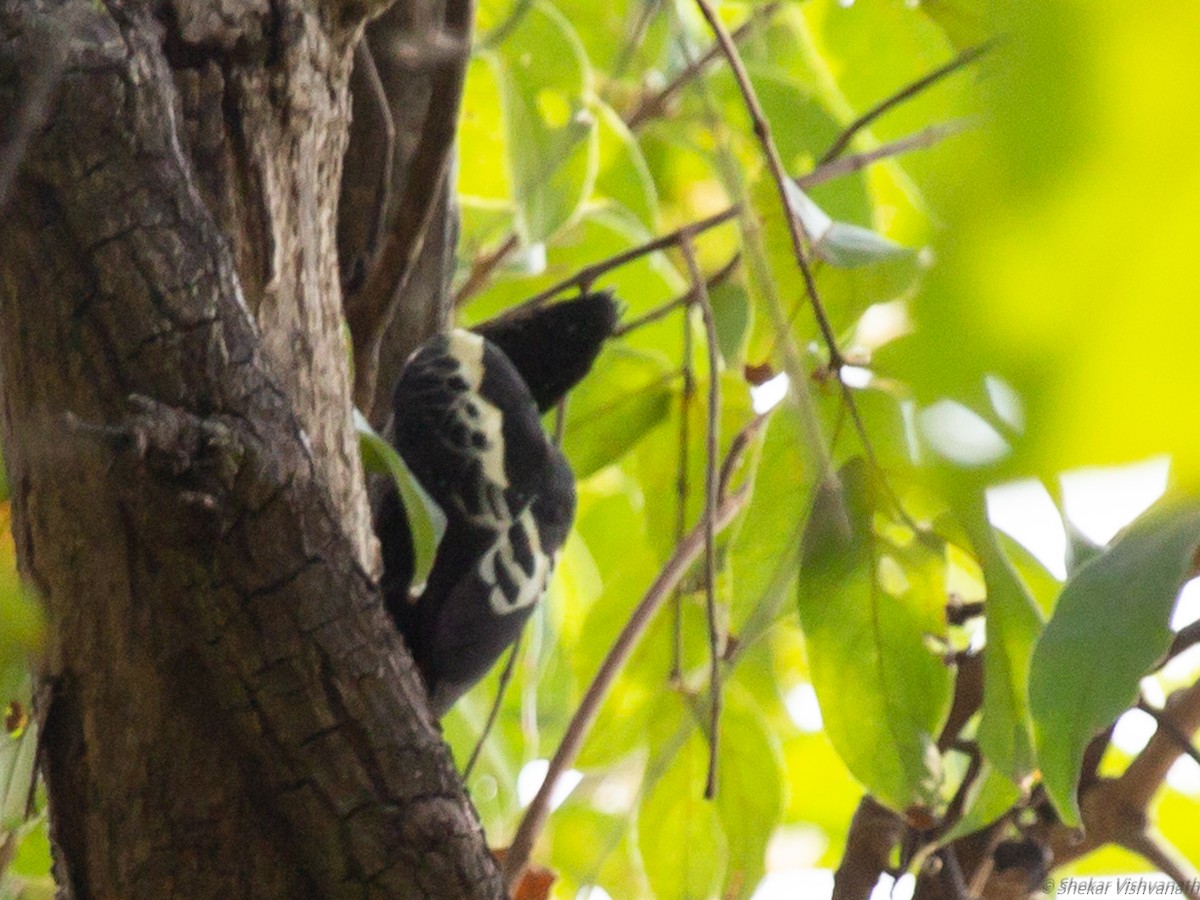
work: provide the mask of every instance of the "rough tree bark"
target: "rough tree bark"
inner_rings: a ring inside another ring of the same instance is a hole
[[[0,0],[0,182],[0,363],[3,433],[20,564],[45,601],[49,621],[38,706],[57,875],[65,897],[501,897],[497,870],[401,642],[383,614],[374,580],[377,558],[350,414],[352,387],[342,326],[337,203],[349,122],[351,70],[365,18],[383,10],[350,0]],[[443,318],[449,213],[444,188],[449,139],[441,125],[425,138],[424,113],[403,124],[423,139],[396,142],[397,203],[384,212],[382,230],[402,231],[389,285],[377,279],[368,315],[380,397],[405,348]],[[385,43],[405,28],[409,45],[442,47],[427,60],[409,60],[394,79],[424,80],[456,105],[470,7],[410,4],[377,27]],[[341,232],[374,213],[378,194],[353,195],[377,156],[351,153]],[[367,392],[361,397],[378,422],[386,404]],[[411,108],[393,91],[393,113]]]

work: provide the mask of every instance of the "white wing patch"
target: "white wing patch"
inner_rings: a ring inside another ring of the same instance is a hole
[[[468,386],[468,390],[455,397],[454,414],[469,432],[480,432],[484,437],[483,448],[469,447],[469,451],[480,460],[486,478],[504,490],[509,486],[504,464],[505,446],[502,430],[502,415],[499,409],[482,397],[479,392],[484,376],[483,356],[485,344],[482,336],[458,328],[449,333],[449,347],[451,354],[458,364],[458,374]]]
[[[501,410],[479,394],[484,378],[484,337],[458,328],[449,333],[449,355],[457,365],[453,373],[467,388],[452,387],[452,415],[467,437],[465,446],[455,439],[454,450],[466,452],[479,461],[484,477],[477,485],[479,494],[470,498],[454,498],[464,519],[495,533],[495,539],[477,563],[476,573],[488,589],[488,603],[494,615],[504,616],[532,606],[540,599],[548,583],[554,560],[543,548],[530,503],[514,516],[504,492],[510,486],[504,465],[505,449]]]
[[[526,507],[510,526],[523,532],[531,564],[528,571],[517,558],[516,546],[507,530],[501,533],[479,561],[478,572],[484,583],[490,585],[489,604],[495,614],[503,616],[525,608],[537,602],[545,589],[554,561],[543,551],[537,527],[530,508]],[[504,585],[511,585],[514,589],[511,596],[504,590]]]

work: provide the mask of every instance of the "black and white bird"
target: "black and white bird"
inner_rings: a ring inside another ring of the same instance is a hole
[[[413,542],[402,502],[394,489],[385,494],[376,518],[376,530],[383,547],[385,607],[404,637],[429,691],[431,709],[440,717],[483,676],[516,638],[546,590],[556,557],[570,530],[575,510],[575,479],[564,455],[547,437],[538,414],[552,408],[588,371],[616,323],[617,308],[609,294],[597,292],[486,325],[475,332],[458,329],[426,341],[408,360],[394,391],[395,445],[410,470],[445,516],[446,526],[427,583],[419,592],[412,589]]]

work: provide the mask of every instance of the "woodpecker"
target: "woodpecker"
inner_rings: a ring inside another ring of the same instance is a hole
[[[547,587],[557,553],[567,538],[575,512],[575,478],[563,453],[547,438],[538,414],[554,406],[587,372],[616,323],[617,309],[610,294],[597,292],[481,326],[476,332],[457,329],[426,341],[407,361],[394,391],[395,447],[425,491],[442,510],[447,523],[426,585],[413,591],[413,546],[403,503],[394,488],[385,493],[375,522],[384,561],[383,586],[386,608],[406,642],[425,683],[435,715],[440,717],[486,673],[518,636]]]

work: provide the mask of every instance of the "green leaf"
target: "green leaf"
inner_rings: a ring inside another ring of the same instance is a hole
[[[974,833],[990,825],[1010,810],[1021,797],[1021,792],[1014,783],[985,761],[968,791],[962,817],[940,838],[943,846],[961,837]]]
[[[592,195],[597,199],[610,199],[620,204],[636,216],[647,229],[655,229],[658,218],[658,199],[654,182],[637,140],[617,114],[608,105],[596,100],[592,107],[597,117],[599,133],[598,156],[598,168]]]
[[[27,805],[35,775],[35,767],[37,751],[37,730],[35,722],[30,721],[16,736],[0,732],[0,829],[10,831],[19,827],[27,818]]]
[[[716,805],[729,848],[729,867],[720,896],[724,898],[743,898],[751,895],[764,873],[767,844],[782,815],[786,798],[782,753],[762,711],[757,707],[755,699],[743,690],[729,689],[725,698],[725,707],[721,722]]]
[[[870,305],[908,295],[912,290],[921,271],[914,252],[869,229],[835,220],[810,197],[789,181],[786,189],[789,207],[803,224],[813,244],[817,261],[811,264],[824,309],[836,332],[852,326]],[[766,289],[755,280],[750,281],[765,308],[756,309],[755,327],[766,334],[765,346],[773,346],[777,340],[772,331],[768,289],[777,291],[804,342],[816,336],[815,324],[808,311],[792,312],[803,303],[804,287],[784,213],[774,182],[764,174],[750,190],[751,202],[762,222],[761,245],[773,287]],[[763,334],[756,333],[751,343],[757,347],[764,344]],[[753,238],[747,233],[747,245]]]
[[[702,736],[694,731],[670,766],[645,797],[637,813],[637,844],[647,876],[656,897],[683,900],[706,900],[717,893],[727,866],[728,847],[715,804],[704,799],[703,794],[707,773],[707,746]]]
[[[735,278],[731,278],[709,289],[709,294],[720,353],[727,366],[738,366],[744,359],[744,354],[751,316],[751,303],[745,287]]]
[[[984,694],[977,738],[981,752],[1002,774],[1019,784],[1035,767],[1028,693],[1029,667],[1034,645],[1042,629],[1042,618],[1038,607],[1001,548],[995,531],[987,520],[982,497],[977,495],[979,501],[963,513],[963,520],[971,536],[986,585],[986,647],[983,658]]]
[[[814,248],[817,256],[838,268],[858,268],[900,257],[910,257],[914,255],[911,249],[896,243],[869,229],[847,223],[834,221]]]
[[[465,77],[462,114],[460,118],[458,138],[460,145],[469,147],[480,158],[499,160],[505,158],[505,131],[498,62],[493,54],[483,54],[469,61]],[[458,194],[468,202],[483,200],[511,205],[512,189],[505,165],[478,166],[460,165],[455,167]]]
[[[669,366],[657,355],[632,350],[620,344],[610,344],[602,353],[588,378],[572,393],[567,410],[567,422],[563,445],[577,477],[584,478],[623,455],[667,416],[672,395],[671,384],[674,374]]]
[[[525,243],[542,242],[571,220],[591,191],[596,172],[597,150],[595,117],[586,104],[591,73],[582,44],[570,23],[548,2],[535,2],[499,48],[501,94],[503,101],[507,155],[518,213],[517,227]]]
[[[899,525],[887,522],[879,505],[880,490],[865,461],[855,458],[840,470],[840,485],[822,485],[814,502],[802,543],[799,605],[812,676],[828,736],[848,767],[875,797],[900,812],[915,804],[935,810],[943,774],[935,740],[949,708],[952,674],[928,642],[945,633],[943,564],[941,558]]]
[[[1168,625],[1174,603],[1184,583],[1195,573],[1197,548],[1200,544],[1200,501],[1157,506],[1134,523],[1101,555],[1080,567],[1067,582],[1052,616],[1035,648],[1030,675],[1030,698],[1038,758],[1046,790],[1064,821],[1073,826],[1080,821],[1075,795],[1085,748],[1096,733],[1113,722],[1136,698],[1139,680],[1151,671],[1166,651],[1173,637]]]
[[[802,224],[817,257],[838,268],[857,268],[898,257],[913,256],[912,251],[867,228],[834,220],[811,198],[790,180],[784,182],[789,208]]]
[[[360,450],[365,470],[390,475],[396,484],[408,518],[414,549],[414,565],[413,586],[418,588],[424,585],[432,568],[437,548],[445,532],[446,522],[444,513],[423,489],[402,458],[391,444],[377,434],[359,410],[354,410],[354,422],[359,438]]]

